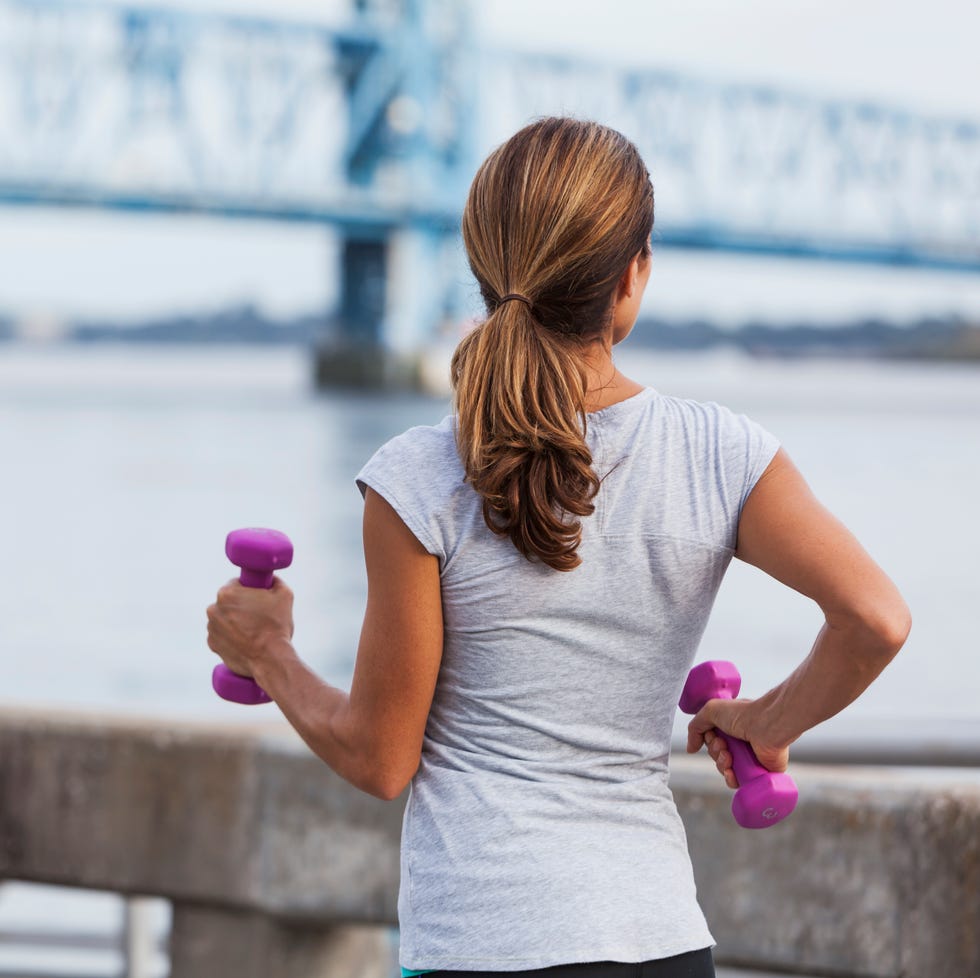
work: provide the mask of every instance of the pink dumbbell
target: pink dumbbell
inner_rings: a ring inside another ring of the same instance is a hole
[[[225,553],[231,562],[241,568],[240,583],[245,587],[272,588],[274,571],[290,566],[293,556],[293,546],[288,537],[279,531],[269,529],[247,528],[230,532],[226,539]],[[237,675],[220,662],[212,672],[212,684],[215,692],[224,699],[244,705],[254,705],[271,702],[271,697],[251,678]]]
[[[789,816],[797,805],[798,790],[791,777],[784,773],[770,772],[759,763],[750,745],[721,731],[716,731],[725,739],[739,785],[732,802],[732,811],[737,823],[744,828],[767,828]],[[710,699],[734,699],[739,693],[741,682],[740,674],[733,663],[726,661],[707,661],[696,666],[691,670],[682,692],[679,704],[681,711],[695,715]]]

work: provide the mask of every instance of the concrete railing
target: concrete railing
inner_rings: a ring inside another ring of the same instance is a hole
[[[395,924],[401,803],[383,803],[354,790],[315,759],[282,722],[244,727],[179,725],[9,710],[0,720],[0,877],[163,897],[172,902],[171,962],[173,978],[316,978],[381,978],[392,973],[391,945],[383,926]],[[703,905],[718,943],[717,960],[777,971],[872,978],[971,978],[980,974],[980,771],[794,766],[802,800],[791,819],[762,833],[737,829],[729,813],[730,796],[706,759],[676,758],[671,783],[687,828]]]

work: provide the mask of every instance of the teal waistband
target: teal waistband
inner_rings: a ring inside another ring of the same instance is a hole
[[[416,976],[427,974],[431,972],[431,969],[418,971],[407,969],[402,966],[401,971],[402,978],[413,978]]]

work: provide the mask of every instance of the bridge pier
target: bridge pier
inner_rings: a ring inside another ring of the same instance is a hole
[[[318,387],[382,388],[392,386],[391,365],[386,358],[383,344],[389,241],[389,228],[376,227],[343,232],[340,250],[340,298],[336,316],[337,330],[316,349],[315,375]]]
[[[419,390],[431,388],[426,362],[435,347],[453,343],[463,316],[459,285],[463,281],[462,248],[455,233],[442,228],[403,226],[359,228],[345,234],[339,251],[341,292],[334,333],[315,350],[315,378],[318,387]]]

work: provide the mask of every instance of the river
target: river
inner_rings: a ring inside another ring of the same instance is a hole
[[[0,567],[0,617],[7,670],[1,699],[15,703],[180,716],[234,716],[238,708],[215,699],[207,681],[213,658],[204,645],[204,607],[233,569],[223,557],[225,531],[241,525],[272,525],[289,532],[297,548],[287,576],[296,593],[297,642],[304,656],[330,680],[344,685],[351,673],[365,590],[360,544],[361,500],[352,478],[379,443],[408,426],[436,422],[449,408],[443,397],[315,392],[306,352],[297,349],[162,346],[36,347],[0,347],[0,450],[4,471],[1,517],[8,558]],[[980,543],[980,371],[966,366],[900,363],[754,360],[735,354],[670,355],[626,350],[619,357],[623,370],[664,392],[719,401],[749,414],[777,434],[823,501],[846,523],[899,584],[913,610],[916,625],[906,649],[871,690],[837,722],[898,722],[910,743],[942,723],[976,723],[980,670],[975,641]],[[820,620],[812,603],[735,561],[702,644],[703,657],[737,659],[748,696],[779,680],[808,649]]]

